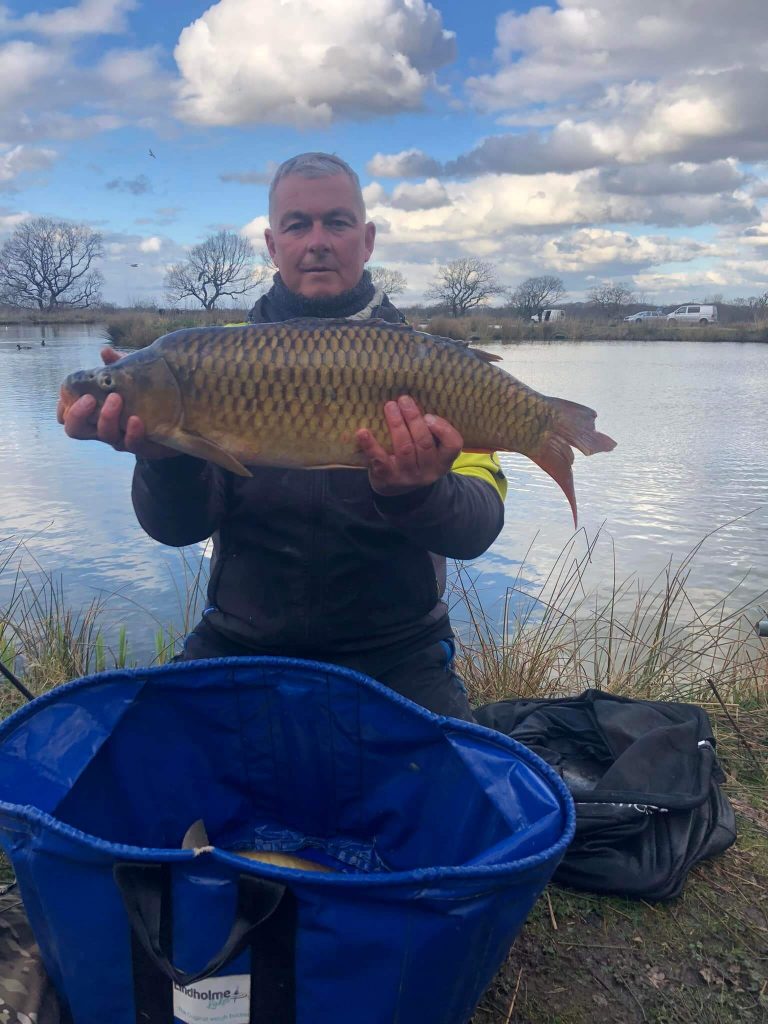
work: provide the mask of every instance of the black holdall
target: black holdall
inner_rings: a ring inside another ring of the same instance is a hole
[[[672,899],[680,894],[690,868],[700,860],[723,852],[736,840],[735,812],[719,786],[725,779],[715,754],[716,744],[707,712],[693,704],[632,700],[589,688],[579,696],[557,699],[499,701],[474,710],[477,721],[526,745],[557,770],[572,793],[576,806],[576,835],[554,875],[554,881],[577,889],[649,900]]]

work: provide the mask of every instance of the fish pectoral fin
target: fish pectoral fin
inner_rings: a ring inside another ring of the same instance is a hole
[[[216,464],[239,476],[252,477],[251,472],[220,445],[192,431],[178,429],[168,436],[163,437],[162,443],[184,453],[189,454]]]

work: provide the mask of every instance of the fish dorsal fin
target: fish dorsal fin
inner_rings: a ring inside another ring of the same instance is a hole
[[[410,324],[390,321],[379,317],[361,320],[357,320],[337,317],[333,318],[309,317],[295,317],[284,321],[280,321],[279,324],[316,329],[320,327],[337,327],[342,326],[350,328],[379,327],[397,331],[403,331],[411,334],[416,333]],[[253,326],[266,326],[264,325],[254,324]]]
[[[494,353],[489,353],[483,350],[477,349],[467,346],[470,352],[477,357],[487,362],[502,362],[503,357]]]

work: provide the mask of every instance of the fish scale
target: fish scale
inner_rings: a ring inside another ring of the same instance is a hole
[[[586,454],[613,449],[615,441],[594,429],[595,411],[576,403],[541,395],[492,363],[498,359],[459,343],[380,321],[304,319],[275,324],[185,329],[172,333],[106,367],[71,374],[61,387],[65,406],[87,392],[100,402],[112,391],[122,395],[125,415],[139,415],[149,439],[216,463],[233,472],[248,475],[248,465],[264,464],[301,467],[340,466],[365,468],[366,461],[355,440],[356,431],[365,426],[387,448],[390,436],[384,415],[384,403],[408,393],[424,411],[444,418],[461,433],[466,451],[517,451],[536,462],[561,485],[576,515],[571,466],[574,446]]]

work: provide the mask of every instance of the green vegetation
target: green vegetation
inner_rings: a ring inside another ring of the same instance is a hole
[[[459,565],[454,587],[469,609],[470,631],[460,646],[460,667],[475,705],[502,698],[576,693],[590,685],[641,698],[671,698],[704,704],[712,720],[727,781],[726,791],[738,813],[739,840],[725,855],[695,867],[679,900],[657,905],[575,893],[551,885],[536,906],[475,1015],[473,1024],[614,1024],[758,1024],[768,1013],[768,644],[759,642],[751,628],[756,609],[740,606],[736,591],[709,607],[698,608],[687,582],[698,548],[643,588],[632,579],[615,580],[605,593],[590,590],[588,577],[593,540],[579,553],[576,540],[565,549],[535,597],[516,579],[510,585],[503,624],[496,626],[484,612],[469,571]],[[105,606],[99,601],[76,613],[67,608],[62,585],[49,576],[31,578],[14,567],[19,559],[6,556],[0,563],[0,578],[13,578],[12,596],[0,609],[0,659],[36,694],[81,674],[132,663],[128,637],[122,631],[113,645],[106,643],[100,621]],[[156,622],[157,664],[169,659],[180,636],[189,628],[204,583],[200,567],[192,567],[178,597],[184,620],[180,631]],[[0,718],[18,707],[22,698],[0,679]],[[10,869],[0,861],[0,880]]]

